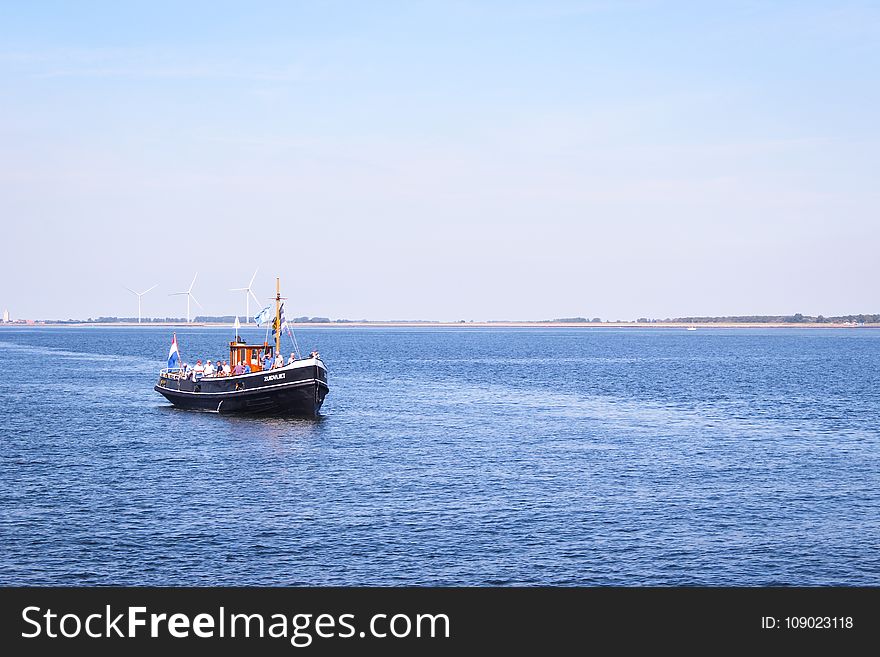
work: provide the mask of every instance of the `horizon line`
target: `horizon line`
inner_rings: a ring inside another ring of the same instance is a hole
[[[880,313],[856,313],[844,315],[827,316],[796,314],[792,315],[736,315],[714,316],[687,316],[671,318],[603,319],[596,317],[565,317],[549,319],[493,319],[479,320],[385,319],[356,319],[301,316],[287,322],[295,326],[322,325],[529,325],[664,325],[697,324],[703,325],[742,324],[770,325],[775,324],[796,326],[806,324],[825,325],[880,324]],[[137,317],[102,316],[85,319],[2,319],[0,326],[47,325],[143,325],[171,326],[206,325],[217,326],[232,325],[237,315],[198,315],[188,322],[185,317],[142,317],[139,322]],[[253,329],[266,327],[249,322],[239,326]]]

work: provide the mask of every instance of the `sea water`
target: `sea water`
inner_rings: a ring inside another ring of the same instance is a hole
[[[238,417],[173,409],[152,387],[167,357],[171,328],[29,327],[0,329],[0,585],[880,585],[880,331],[868,329],[773,329],[453,328],[301,327],[295,335],[303,352],[318,348],[329,370],[330,391],[318,420]],[[176,328],[183,360],[226,358],[231,329]],[[265,332],[244,330],[248,342],[263,342]]]

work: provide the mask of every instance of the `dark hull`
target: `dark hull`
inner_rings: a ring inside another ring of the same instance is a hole
[[[316,417],[329,390],[326,380],[326,370],[316,365],[298,366],[234,377],[204,378],[197,382],[191,380],[161,377],[154,389],[176,406],[184,409],[210,411],[222,413],[264,414],[309,417]]]

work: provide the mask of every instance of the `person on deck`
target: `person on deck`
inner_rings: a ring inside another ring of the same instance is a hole
[[[263,366],[263,370],[271,370],[273,365],[273,361],[270,355],[268,353],[264,355]]]
[[[237,363],[235,367],[232,371],[233,375],[237,375],[235,376],[241,375],[245,373],[245,366],[243,361],[242,361],[238,363]]]
[[[223,361],[223,367],[222,369],[224,376],[230,376],[232,372],[228,361]]]
[[[192,377],[194,381],[200,379],[204,374],[204,367],[202,363],[201,359],[198,359],[196,364],[193,368],[192,373]]]
[[[251,367],[250,367],[249,363],[243,361],[241,364],[243,366],[244,372],[245,373],[251,373],[252,371]]]
[[[215,369],[213,364],[211,360],[209,359],[206,364],[204,368],[204,377],[212,377],[215,373]]]
[[[289,365],[295,362],[296,358],[295,355],[296,354],[292,352],[287,362],[288,366]]]
[[[274,360],[273,368],[280,368],[284,367],[284,360],[283,355],[279,352],[276,356]]]

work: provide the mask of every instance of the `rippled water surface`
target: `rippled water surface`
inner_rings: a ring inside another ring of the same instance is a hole
[[[880,585],[880,330],[665,330],[661,329],[304,328],[297,331],[301,347],[319,348],[329,369],[331,390],[318,421],[240,418],[176,410],[151,389],[171,342],[169,328],[34,328],[0,329],[0,433],[0,584],[381,585]],[[181,351],[186,359],[223,357],[228,329],[178,329]],[[262,342],[263,334],[253,330],[248,341]]]

